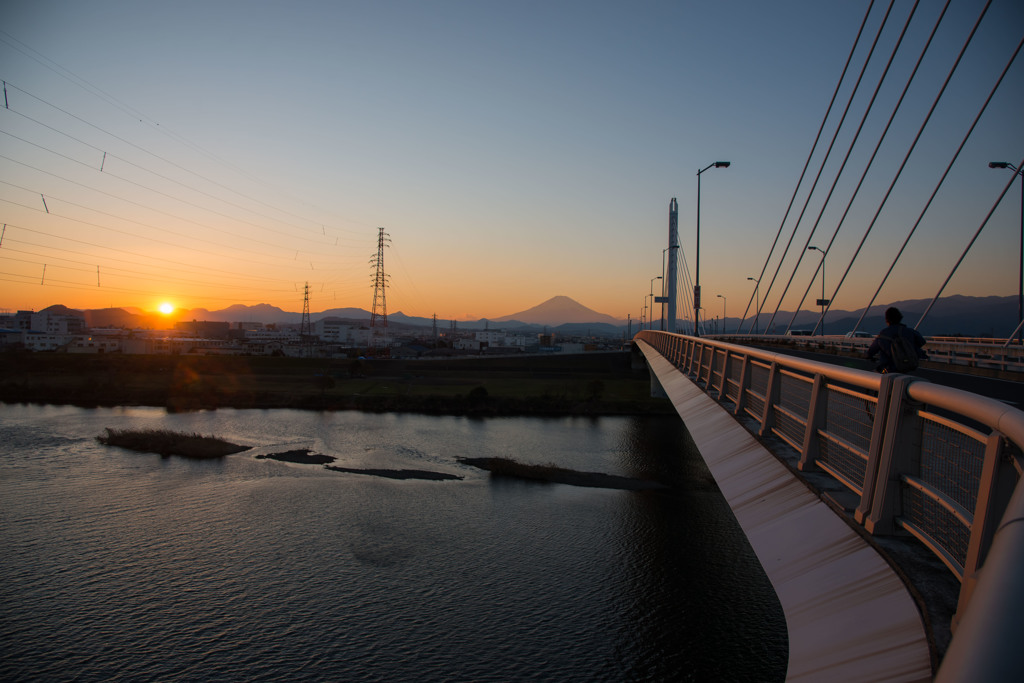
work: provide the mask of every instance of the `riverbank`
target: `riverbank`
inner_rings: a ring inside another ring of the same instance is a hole
[[[0,402],[74,405],[81,407],[132,405],[165,407],[170,411],[233,408],[328,410],[355,410],[369,412],[407,412],[435,415],[508,416],[643,415],[672,414],[671,406],[662,400],[651,398],[648,371],[632,369],[629,351],[616,353],[423,360],[327,360],[259,357],[84,355],[49,353],[0,353]]]

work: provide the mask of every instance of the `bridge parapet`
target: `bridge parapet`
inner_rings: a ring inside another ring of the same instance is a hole
[[[1024,373],[1024,348],[1011,339],[981,338],[928,337],[925,349],[928,353],[928,361],[933,363],[1017,374]],[[754,343],[783,343],[811,351],[829,351],[847,355],[862,356],[873,342],[873,337],[846,337],[842,335],[808,336],[768,335],[748,335],[731,334],[703,337],[733,343],[747,344]]]
[[[1000,667],[1012,663],[1019,675],[1022,655],[1015,636],[1024,630],[1024,610],[995,609],[993,605],[1024,606],[1024,583],[1020,569],[1000,571],[1024,556],[1024,485],[1020,484],[1024,467],[1024,413],[992,399],[899,374],[881,375],[703,338],[645,330],[637,335],[729,412],[751,419],[759,436],[775,436],[800,453],[798,469],[825,472],[856,496],[855,519],[871,534],[911,534],[932,550],[961,582],[954,637],[942,669],[970,672],[972,680],[999,680]],[[972,602],[986,607],[968,610]],[[992,618],[1005,620],[993,625]]]

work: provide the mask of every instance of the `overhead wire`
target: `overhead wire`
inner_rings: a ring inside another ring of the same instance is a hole
[[[53,177],[68,183],[74,184],[87,190],[100,194],[171,217],[176,220],[198,225],[208,230],[212,229],[235,238],[240,237],[250,243],[259,244],[280,250],[280,246],[247,236],[241,236],[216,227],[169,213],[155,208],[100,189],[31,165],[13,158],[5,156],[7,160]],[[279,234],[293,240],[297,237],[323,247],[322,239],[327,237],[326,225],[320,225],[323,238],[316,240],[254,223],[215,210],[211,208],[198,205],[185,199],[119,176],[109,171],[98,171],[105,175],[147,190],[168,198],[232,220],[237,220],[259,228]],[[223,202],[245,211],[261,215],[249,208],[180,182],[103,150],[105,155],[102,163],[107,164],[108,159],[116,159],[138,169],[156,176],[173,183],[190,191],[196,192],[216,201]],[[60,107],[54,105],[16,86],[11,87],[71,117],[95,128],[115,139],[121,140],[163,161],[168,160],[128,141],[121,137],[92,124]],[[98,147],[25,114],[17,111],[5,110],[22,117],[46,129],[57,133],[97,151],[102,151]],[[155,229],[173,233],[165,228],[161,228],[93,208],[61,197],[60,200],[68,204],[85,210],[92,211],[120,220],[124,220],[151,229]],[[94,166],[13,134],[6,131],[0,131],[9,136],[90,169],[95,170]],[[151,236],[138,235],[127,231],[120,231],[107,225],[103,225],[75,219],[69,216],[61,215],[64,220],[71,220],[84,224],[133,236],[137,238],[154,240]],[[178,235],[187,240],[196,240],[208,243],[220,248],[227,246],[213,241],[195,237],[190,235]],[[231,244],[232,254],[242,250],[264,258],[266,254],[258,251],[241,249],[237,244]],[[51,192],[40,192],[40,198],[45,203],[48,197],[52,200],[57,196]],[[0,200],[34,211],[39,211],[34,207],[28,206],[6,199]],[[24,191],[30,191],[25,187],[4,181],[0,181]],[[267,264],[263,262],[247,260],[251,263],[267,268]],[[193,249],[195,248],[177,244],[171,245],[180,248]],[[44,206],[45,212],[51,213],[48,206]],[[264,217],[280,222],[279,219],[272,218],[264,215]],[[339,238],[335,238],[334,246],[337,246]],[[183,166],[172,164],[187,171]],[[195,250],[200,253],[208,253],[201,250]],[[195,174],[202,179],[206,176]],[[99,248],[107,248],[100,245],[95,245]],[[302,229],[308,233],[314,231]],[[160,240],[155,241],[168,245]],[[292,225],[293,229],[300,227]],[[55,235],[59,239],[66,239]],[[332,232],[336,231],[332,226]],[[314,268],[311,262],[310,267]],[[43,247],[48,249],[52,247]]]
[[[323,246],[324,240],[297,235],[246,220],[210,208],[169,193],[124,177],[110,171],[97,171],[94,165],[84,162],[80,160],[8,132],[0,130],[2,134],[81,166],[92,171],[101,173],[107,177],[111,177],[134,186],[198,209],[254,227],[279,234],[290,239],[299,239]],[[47,171],[33,167],[27,164],[8,157],[3,157],[9,160],[68,181],[77,183]],[[217,201],[221,201],[219,198],[191,187],[182,185],[187,189],[195,191]],[[177,182],[172,179],[161,176],[146,169],[140,169],[172,182]]]
[[[234,171],[264,186],[268,185],[263,179],[251,174],[243,167],[236,166],[205,148],[192,142],[98,87],[0,29],[0,41],[51,71],[140,122],[144,123],[152,129],[188,147]],[[287,210],[267,204],[263,204],[268,207],[297,219],[314,223],[318,222]],[[341,218],[346,222],[368,227],[373,227],[366,223],[348,218]],[[310,204],[304,200],[298,199],[302,203],[306,204],[321,213],[330,213],[323,209]],[[260,201],[233,190],[238,195],[259,203]]]
[[[299,216],[241,192],[203,174],[188,168],[89,121],[6,80],[7,85],[29,97],[113,139],[123,143],[134,149],[203,181],[256,204],[319,225],[321,223]],[[15,107],[11,112],[25,117],[53,131],[68,137],[99,152],[107,151],[32,118],[20,112]],[[157,173],[149,171],[170,182],[174,182],[200,194],[208,194],[198,189]],[[215,199],[269,219],[270,217],[229,201],[221,197]],[[108,153],[108,157],[112,157],[138,168],[142,167],[122,157]],[[314,228],[305,228],[292,224],[297,229],[314,232]]]

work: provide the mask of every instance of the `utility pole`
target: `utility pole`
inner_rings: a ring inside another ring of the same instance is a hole
[[[384,249],[391,241],[389,235],[385,232],[383,227],[379,227],[377,255],[371,259],[370,263],[374,268],[375,273],[373,277],[374,291],[370,325],[372,339],[376,340],[379,335],[383,337],[383,348],[388,348],[387,324],[386,288],[390,277],[384,272]],[[378,325],[382,329],[378,335]]]
[[[304,288],[304,296],[303,309],[300,330],[300,339],[303,350],[303,355],[308,358],[312,356],[312,337],[309,306],[309,285],[306,281]]]

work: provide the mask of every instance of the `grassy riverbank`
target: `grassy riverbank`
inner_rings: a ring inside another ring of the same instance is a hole
[[[258,357],[86,355],[46,353],[0,353],[0,401],[95,406],[132,405],[163,406],[175,411],[218,408],[279,408],[474,415],[597,415],[668,414],[672,408],[664,401],[650,398],[648,371],[632,369],[629,352],[499,358],[458,358],[439,360],[322,360]]]

